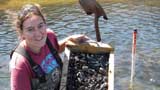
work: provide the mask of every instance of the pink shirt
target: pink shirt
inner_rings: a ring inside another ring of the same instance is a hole
[[[11,75],[11,90],[31,90],[31,82],[30,80],[35,76],[29,63],[27,59],[21,55],[17,53],[14,53],[12,57],[12,60],[10,61]],[[37,54],[33,53],[28,47],[25,47],[25,48],[30,55],[31,57],[34,61],[36,63],[42,66],[42,69],[46,72],[44,73],[49,73],[50,71],[53,67],[53,66],[57,66],[59,64],[57,64],[55,59],[51,55],[51,53],[46,43],[41,49],[41,52]],[[47,30],[47,35],[49,39],[54,47],[54,48],[58,50],[59,46],[57,40],[57,39],[54,32],[50,30]],[[24,46],[24,42],[23,41],[20,43],[23,47]],[[51,65],[52,63],[52,67],[50,67]]]

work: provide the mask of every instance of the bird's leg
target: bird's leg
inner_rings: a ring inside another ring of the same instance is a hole
[[[101,41],[100,30],[99,32],[99,27],[98,22],[99,18],[95,13],[95,28],[97,41],[100,42]]]

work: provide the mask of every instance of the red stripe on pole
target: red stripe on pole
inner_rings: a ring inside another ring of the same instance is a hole
[[[135,29],[133,33],[133,47],[132,45],[133,50],[132,48],[133,51],[132,51],[134,55],[136,52],[136,41],[137,37],[136,39],[137,34],[137,30]]]

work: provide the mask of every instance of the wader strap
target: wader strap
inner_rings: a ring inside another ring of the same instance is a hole
[[[59,55],[57,51],[53,46],[50,41],[48,37],[47,36],[47,41],[46,41],[50,51],[55,58],[56,58],[56,62],[60,65],[61,72],[62,74],[62,69],[63,65],[62,60]],[[60,82],[57,87],[56,86],[55,90],[59,90],[60,86]],[[61,76],[60,75],[60,77],[61,77]]]
[[[22,46],[18,45],[18,46],[15,50],[14,52],[16,52],[20,54],[26,58],[29,62],[32,68],[37,65],[32,59],[31,57],[27,52]]]
[[[41,65],[36,64],[31,57],[23,47],[19,45],[15,50],[14,52],[16,52],[22,55],[23,56],[28,60],[31,67],[36,76],[39,80],[39,82],[44,83],[46,81],[45,77],[45,73],[44,72],[40,66]],[[10,53],[12,54],[14,53]],[[11,55],[11,56],[12,56],[13,55]]]
[[[53,56],[55,56],[57,62],[60,66],[61,71],[62,70],[63,64],[61,59],[59,55],[58,54],[57,50],[54,48],[53,47],[53,46],[47,36],[47,44],[49,48],[49,49]]]

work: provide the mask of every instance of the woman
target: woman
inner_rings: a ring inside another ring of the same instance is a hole
[[[83,40],[87,39],[87,37],[83,35],[76,35],[68,37],[62,41],[58,42],[55,34],[52,30],[48,29],[46,23],[45,19],[41,12],[40,6],[36,4],[28,4],[23,7],[18,15],[18,17],[16,21],[16,29],[20,38],[20,42],[16,50],[13,52],[11,62],[10,60],[11,74],[11,90],[58,90],[60,82],[61,74],[62,63],[58,55],[58,54],[53,53],[56,51],[60,53],[64,51],[65,46],[68,41],[72,41]],[[49,41],[50,45],[47,45]]]

